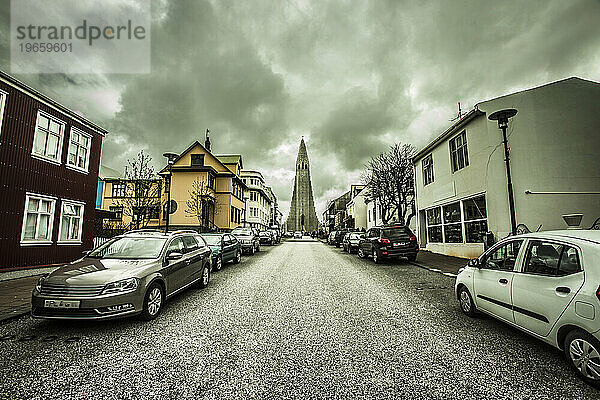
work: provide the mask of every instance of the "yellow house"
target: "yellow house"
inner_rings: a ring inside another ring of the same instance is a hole
[[[239,177],[242,167],[242,155],[214,155],[201,144],[197,140],[176,158],[171,168],[171,174],[170,197],[176,204],[176,211],[170,215],[169,226],[175,228],[194,228],[203,231],[216,229],[230,231],[243,223],[245,206],[244,199],[244,193],[247,188]],[[165,178],[169,176],[169,168],[165,167],[159,174]],[[167,193],[163,191],[163,205],[167,199]],[[165,225],[164,214],[159,225]]]
[[[101,209],[111,211],[112,215],[110,218],[103,220],[103,229],[124,230],[142,228],[148,226],[160,224],[160,215],[161,193],[162,180],[158,179],[142,180],[131,180],[116,178],[104,179],[104,189],[102,195]]]

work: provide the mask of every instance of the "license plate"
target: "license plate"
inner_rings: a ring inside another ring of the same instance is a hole
[[[76,301],[54,300],[45,300],[44,303],[44,307],[49,308],[61,308],[65,309],[79,308],[80,306],[80,301]]]
[[[400,243],[396,243],[395,242],[394,247],[402,246],[404,246],[407,244],[403,242]]]

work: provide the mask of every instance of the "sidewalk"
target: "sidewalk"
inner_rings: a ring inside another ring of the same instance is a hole
[[[413,264],[431,271],[441,273],[447,276],[454,277],[458,274],[459,269],[467,265],[469,259],[450,256],[421,250],[418,254],[417,259]]]
[[[0,321],[26,314],[30,312],[31,306],[31,293],[35,285],[41,276],[52,271],[56,267],[44,268],[4,272],[0,272]]]

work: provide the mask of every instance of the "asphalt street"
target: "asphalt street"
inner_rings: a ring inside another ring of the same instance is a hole
[[[403,262],[390,262],[379,266],[318,242],[286,242],[244,258],[240,265],[229,264],[213,275],[208,289],[189,289],[169,301],[158,318],[150,322],[128,319],[103,322],[39,321],[25,317],[0,323],[0,336],[16,335],[0,342],[0,399],[201,398],[322,398],[557,399],[599,399],[600,393],[581,382],[568,367],[560,352],[502,323],[487,317],[472,319],[462,315],[452,292],[453,279]]]

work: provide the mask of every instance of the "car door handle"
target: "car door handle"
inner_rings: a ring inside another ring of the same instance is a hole
[[[500,279],[499,278],[499,283],[503,285],[504,285],[508,284],[508,280],[504,278]]]
[[[555,290],[557,291],[555,292],[567,294],[571,292],[570,288],[566,287],[557,287]]]

